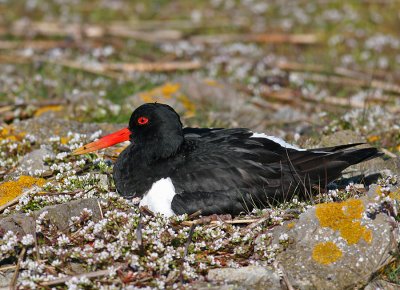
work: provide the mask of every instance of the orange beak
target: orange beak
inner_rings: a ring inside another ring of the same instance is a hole
[[[78,155],[87,153],[109,147],[122,142],[127,141],[130,139],[131,131],[127,128],[125,128],[111,134],[105,136],[96,141],[92,142],[74,150],[72,153],[74,155]]]

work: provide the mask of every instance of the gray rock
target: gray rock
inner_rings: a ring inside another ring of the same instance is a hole
[[[39,149],[33,150],[33,151],[25,155],[21,161],[18,168],[18,175],[32,175],[36,170],[45,171],[50,169],[50,167],[44,164],[43,157],[46,155],[54,153],[50,150],[45,148],[41,148]]]
[[[357,133],[350,130],[342,130],[344,131],[339,131],[329,135],[322,136],[318,145],[318,147],[325,147],[354,143],[362,143],[366,142],[366,139],[361,136]]]
[[[0,232],[12,231],[21,237],[27,234],[34,234],[35,230],[35,221],[39,215],[45,211],[48,211],[47,217],[58,229],[66,229],[69,225],[70,218],[74,216],[79,216],[84,208],[91,210],[93,214],[91,220],[96,221],[101,220],[101,211],[99,207],[99,203],[100,199],[92,198],[90,199],[85,199],[77,200],[58,205],[45,207],[38,211],[33,212],[29,215],[25,214],[16,214],[0,219]]]
[[[363,289],[366,290],[378,290],[376,289],[383,290],[400,290],[400,285],[394,284],[387,281],[381,280],[375,280],[371,282]]]
[[[13,275],[13,271],[7,271],[9,272],[1,273],[0,274],[0,290],[6,290],[10,289],[10,285]]]
[[[258,266],[247,266],[249,267],[235,268],[229,268],[213,269],[209,270],[207,278],[212,281],[220,281],[236,287],[240,286],[239,290],[240,289],[281,289],[279,276],[271,270]]]
[[[397,251],[397,240],[399,236],[399,231],[392,218],[380,212],[373,220],[365,217],[358,219],[350,219],[350,221],[361,222],[360,226],[351,227],[347,224],[345,219],[341,219],[337,211],[333,207],[325,212],[325,216],[341,225],[339,230],[329,227],[321,226],[319,219],[316,215],[316,206],[300,215],[299,219],[291,229],[287,230],[288,226],[282,226],[275,229],[273,243],[279,244],[279,238],[283,232],[289,235],[288,242],[281,252],[277,254],[277,260],[283,267],[292,285],[297,289],[347,289],[366,285],[374,273],[393,260],[391,253]],[[362,206],[357,206],[346,203],[346,209],[358,211],[364,211],[369,203],[374,201],[371,197],[366,196],[361,199]],[[327,243],[334,246],[335,250],[330,250],[326,248],[321,252],[316,251]],[[323,261],[323,257],[328,259]]]

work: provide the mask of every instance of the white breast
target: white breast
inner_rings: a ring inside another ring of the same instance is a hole
[[[174,186],[170,178],[163,178],[152,184],[151,188],[144,196],[140,202],[139,206],[147,206],[152,212],[156,213],[160,213],[168,217],[173,216],[175,213],[171,210],[171,205],[173,198],[176,194]]]
[[[298,147],[288,143],[283,140],[282,139],[275,136],[270,136],[263,133],[254,133],[253,131],[253,135],[250,137],[259,138],[265,138],[270,140],[279,144],[283,147],[293,149],[299,151],[304,151],[307,149],[302,149]]]

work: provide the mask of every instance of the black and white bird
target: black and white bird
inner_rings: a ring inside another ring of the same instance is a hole
[[[169,216],[186,213],[190,214],[199,211],[204,215],[215,214],[237,214],[251,211],[254,207],[265,208],[275,203],[290,199],[295,194],[301,196],[311,192],[313,187],[325,188],[327,184],[340,177],[343,170],[349,166],[382,155],[376,148],[354,148],[357,144],[350,144],[331,147],[305,150],[291,145],[276,137],[255,133],[248,129],[241,128],[231,129],[195,128],[183,127],[178,114],[168,105],[157,103],[150,103],[139,106],[132,114],[128,127],[75,150],[73,154],[82,154],[108,147],[121,142],[130,140],[131,144],[120,154],[114,166],[113,175],[118,193],[127,198],[141,197],[140,206],[146,206],[154,212]]]

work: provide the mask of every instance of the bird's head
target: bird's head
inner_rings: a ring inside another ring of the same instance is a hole
[[[80,147],[73,152],[74,155],[78,155],[91,152],[111,146],[129,140],[137,146],[142,146],[149,149],[157,149],[162,157],[171,153],[177,149],[183,141],[182,124],[179,115],[175,112],[173,108],[165,104],[155,103],[149,103],[139,106],[132,114],[129,123],[129,127],[120,130],[103,137],[98,140]]]

